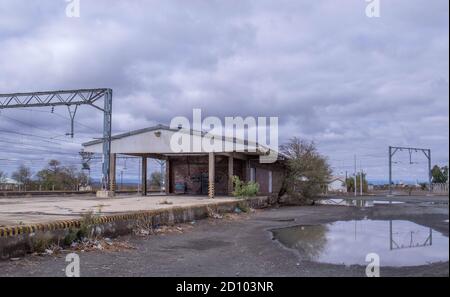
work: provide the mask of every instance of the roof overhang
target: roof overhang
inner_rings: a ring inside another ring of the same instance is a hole
[[[210,133],[184,129],[173,129],[167,126],[161,125],[151,127],[137,130],[112,136],[111,145],[111,153],[119,154],[145,156],[143,155],[166,156],[195,155],[201,155],[206,154],[212,151],[218,154],[234,154],[234,156],[266,156],[276,152],[279,157],[285,159],[284,155],[279,155],[278,152],[256,142],[246,141],[240,139],[214,135]],[[103,149],[103,139],[90,141],[82,144],[85,152],[102,153]],[[173,150],[173,138],[183,138],[191,143],[188,147],[181,151]],[[204,150],[203,145],[194,145],[206,141],[211,140],[212,136],[216,142],[222,144],[212,150]]]

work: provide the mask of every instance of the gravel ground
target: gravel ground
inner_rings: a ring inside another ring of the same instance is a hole
[[[79,253],[81,262],[81,276],[360,276],[365,276],[365,266],[356,265],[350,266],[318,263],[309,261],[301,261],[297,253],[284,247],[272,237],[270,229],[302,224],[319,224],[332,222],[338,220],[351,220],[367,218],[381,220],[408,220],[421,225],[432,228],[448,237],[448,204],[443,203],[431,204],[415,203],[380,205],[368,208],[323,205],[299,207],[286,207],[261,210],[248,214],[233,215],[220,219],[208,219],[180,226],[182,231],[164,233],[145,237],[127,236],[118,239],[129,243],[136,248],[117,251],[92,251]],[[65,276],[65,253],[54,256],[39,256],[31,255],[16,261],[0,262],[0,276]],[[449,276],[449,265],[448,261],[444,263],[410,267],[381,267],[381,276]]]

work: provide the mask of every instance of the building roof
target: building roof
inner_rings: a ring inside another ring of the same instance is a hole
[[[6,177],[7,178],[5,178],[2,180],[0,180],[0,184],[4,184],[19,185],[23,183],[17,181],[14,179]]]
[[[345,182],[345,177],[341,176],[333,176],[329,179],[328,183],[333,183],[331,182],[338,181]]]
[[[111,153],[128,154],[144,154],[148,153],[163,154],[168,154],[173,153],[170,147],[170,137],[177,132],[182,132],[188,134],[193,137],[204,137],[208,132],[189,129],[173,129],[166,125],[158,125],[114,135],[112,136]],[[253,142],[236,138],[237,137],[229,138],[223,136],[213,135],[217,139],[222,139],[222,142],[246,144],[248,148],[253,148],[255,152],[244,152],[247,153],[261,155],[265,155],[274,150],[258,143]],[[102,150],[103,139],[96,139],[82,144],[87,152],[95,152],[100,153]],[[169,132],[156,136],[158,131],[164,131]],[[278,156],[284,159],[286,157],[277,152]],[[199,151],[192,151],[189,153],[202,153]]]
[[[115,135],[112,136],[112,140],[119,139],[131,136],[159,130],[164,130],[173,131],[175,132],[179,130],[175,129],[172,129],[168,126],[160,124],[157,125],[141,129],[131,131]],[[97,139],[99,140],[95,140],[84,143],[82,145],[86,147],[87,146],[103,143],[103,139]]]

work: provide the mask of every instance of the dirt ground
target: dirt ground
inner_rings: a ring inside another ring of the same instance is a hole
[[[135,248],[116,251],[98,251],[80,252],[81,268],[81,276],[300,276],[352,276],[365,277],[365,266],[357,265],[350,266],[318,263],[310,261],[302,261],[297,253],[284,247],[277,241],[273,239],[271,229],[295,225],[322,224],[337,221],[364,219],[383,220],[407,220],[423,226],[430,227],[448,237],[449,225],[448,196],[431,203],[428,196],[421,199],[416,198],[401,204],[384,204],[363,208],[342,206],[324,205],[297,207],[285,207],[260,210],[247,214],[233,214],[220,219],[209,219],[182,225],[173,232],[163,232],[145,237],[133,236],[122,237],[117,240],[126,242]],[[12,261],[0,262],[0,276],[65,276],[65,252],[58,255],[44,256],[30,256]],[[434,264],[409,267],[380,267],[381,276],[449,276],[449,265],[448,261]]]

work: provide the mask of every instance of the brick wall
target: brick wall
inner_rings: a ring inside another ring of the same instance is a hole
[[[170,157],[171,175],[171,190],[173,193],[177,183],[185,184],[186,194],[199,195],[206,195],[208,184],[208,156],[185,156],[183,157]],[[272,194],[277,194],[280,190],[284,175],[284,169],[283,165],[279,163],[267,164],[259,164],[259,160],[249,160],[249,167],[256,167],[256,181],[260,186],[260,195],[269,195],[269,171],[272,171]],[[228,187],[228,157],[224,156],[215,156],[215,187],[216,195],[227,195]],[[245,176],[251,177],[245,167],[246,162],[235,158],[234,163],[234,170],[233,174],[239,176],[240,180],[245,180]]]
[[[259,160],[251,160],[248,165],[256,169],[256,181],[260,186],[260,190],[259,194],[264,195],[270,195],[268,194],[276,195],[280,191],[284,177],[285,168],[280,162],[265,164],[259,163]],[[269,193],[269,171],[273,172],[272,173],[272,193]]]
[[[186,194],[207,194],[208,170],[208,156],[191,156],[189,157],[171,157],[172,183],[174,189],[177,183],[183,183],[186,188]],[[215,190],[217,195],[227,195],[228,175],[228,157],[224,156],[215,156]],[[234,174],[242,178],[243,176],[243,161],[235,159],[234,162]]]

